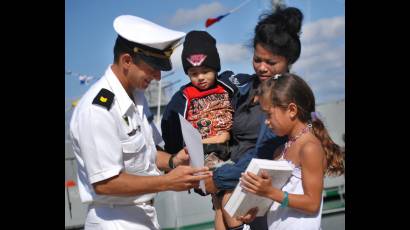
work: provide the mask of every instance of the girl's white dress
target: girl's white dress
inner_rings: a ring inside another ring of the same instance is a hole
[[[276,201],[271,207],[267,214],[267,218],[269,230],[280,230],[284,229],[289,230],[316,230],[320,229],[323,200],[322,196],[321,205],[319,211],[317,214],[312,215],[299,211],[296,209],[288,207],[278,207],[279,204]],[[290,194],[304,194],[302,185],[301,168],[299,167],[295,167],[290,178],[288,182],[283,186],[282,191],[286,191]],[[280,158],[283,159],[283,156]]]

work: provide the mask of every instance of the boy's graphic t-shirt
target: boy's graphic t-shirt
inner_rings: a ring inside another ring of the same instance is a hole
[[[188,101],[188,108],[185,116],[188,121],[201,133],[202,139],[214,136],[221,132],[229,132],[232,126],[232,119],[233,109],[229,99],[229,94],[222,86],[218,85],[216,87],[205,91],[200,91],[193,86],[189,86],[184,89],[183,92]]]

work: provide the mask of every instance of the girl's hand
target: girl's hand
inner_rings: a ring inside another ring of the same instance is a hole
[[[268,173],[264,170],[263,169],[259,177],[253,173],[249,172],[242,173],[242,177],[240,179],[241,183],[241,187],[245,189],[247,191],[254,194],[265,197],[269,197],[270,192],[273,190],[271,179],[271,178]]]

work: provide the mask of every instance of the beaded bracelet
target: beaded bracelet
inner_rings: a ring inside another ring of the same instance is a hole
[[[281,207],[285,207],[288,206],[288,201],[289,203],[288,196],[288,192],[285,191],[284,193],[284,197],[281,203]]]

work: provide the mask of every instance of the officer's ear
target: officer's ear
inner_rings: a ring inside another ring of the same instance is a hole
[[[133,63],[133,59],[130,54],[126,53],[122,54],[121,53],[119,60],[120,65],[128,69],[129,68],[130,68]]]

